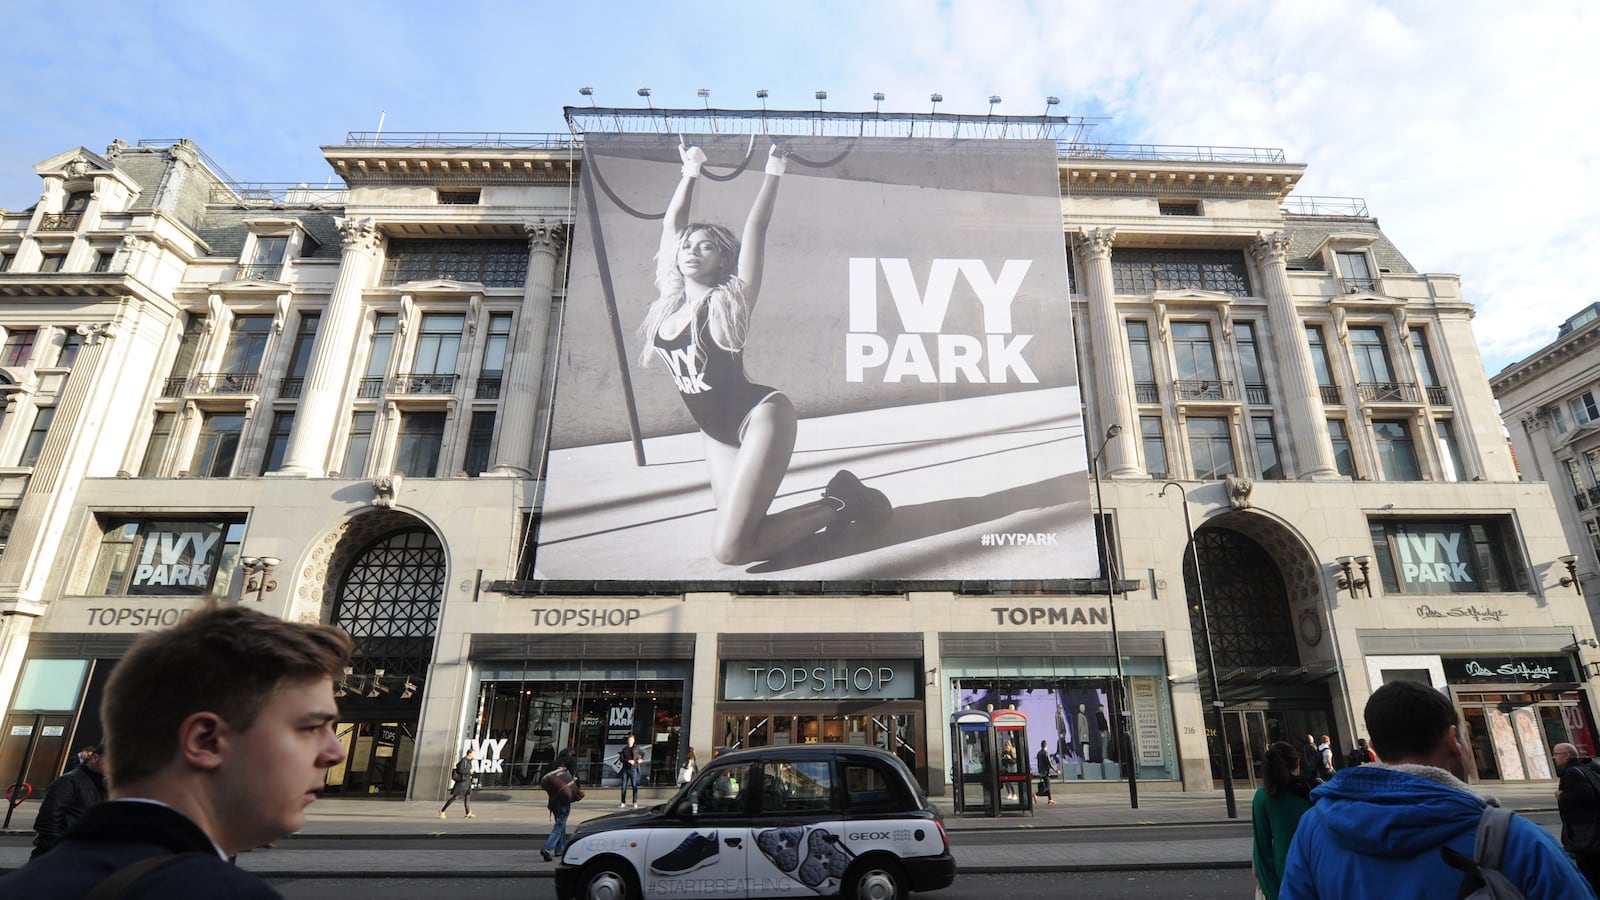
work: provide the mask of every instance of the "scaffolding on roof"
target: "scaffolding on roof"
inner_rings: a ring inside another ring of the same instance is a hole
[[[756,134],[791,136],[1053,140],[1059,145],[1082,145],[1088,132],[1105,118],[1080,116],[1012,116],[984,114],[910,113],[906,112],[684,108],[626,108],[564,106],[565,119],[575,135],[590,132],[653,134],[697,133]]]

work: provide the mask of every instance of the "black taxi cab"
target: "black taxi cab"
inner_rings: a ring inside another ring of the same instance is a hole
[[[611,813],[574,828],[556,873],[556,893],[563,900],[636,900],[640,898],[841,896],[863,900],[892,900],[949,886],[957,871],[940,815],[932,808],[902,761],[882,750],[850,745],[814,744],[764,747],[724,754],[711,762],[669,801],[647,811]]]

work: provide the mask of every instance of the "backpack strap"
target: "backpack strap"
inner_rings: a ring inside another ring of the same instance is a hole
[[[1486,807],[1481,816],[1474,849],[1474,860],[1483,868],[1500,869],[1506,843],[1514,813],[1501,807],[1491,805]]]
[[[193,859],[206,857],[215,855],[197,851],[174,854],[164,854],[145,858],[118,869],[109,875],[83,896],[83,900],[117,900],[127,888],[144,878],[170,866]]]

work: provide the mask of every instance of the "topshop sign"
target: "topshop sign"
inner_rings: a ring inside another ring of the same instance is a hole
[[[723,684],[722,699],[729,700],[915,699],[917,686],[913,660],[870,661],[866,660],[835,659],[831,660],[767,660],[755,661],[725,660],[722,665]]]

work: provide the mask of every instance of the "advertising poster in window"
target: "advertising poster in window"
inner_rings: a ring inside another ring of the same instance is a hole
[[[132,571],[126,591],[127,595],[204,595],[209,593],[224,546],[224,534],[228,526],[222,523],[205,522],[160,521],[143,524],[132,564]]]
[[[1050,141],[588,133],[557,367],[552,431],[535,578],[576,580],[1017,579],[1091,577],[1097,573],[1054,144]]]
[[[1466,527],[1454,524],[1414,524],[1407,528],[1395,529],[1393,545],[1403,590],[1408,593],[1445,593],[1482,591],[1474,555],[1474,545]]]

